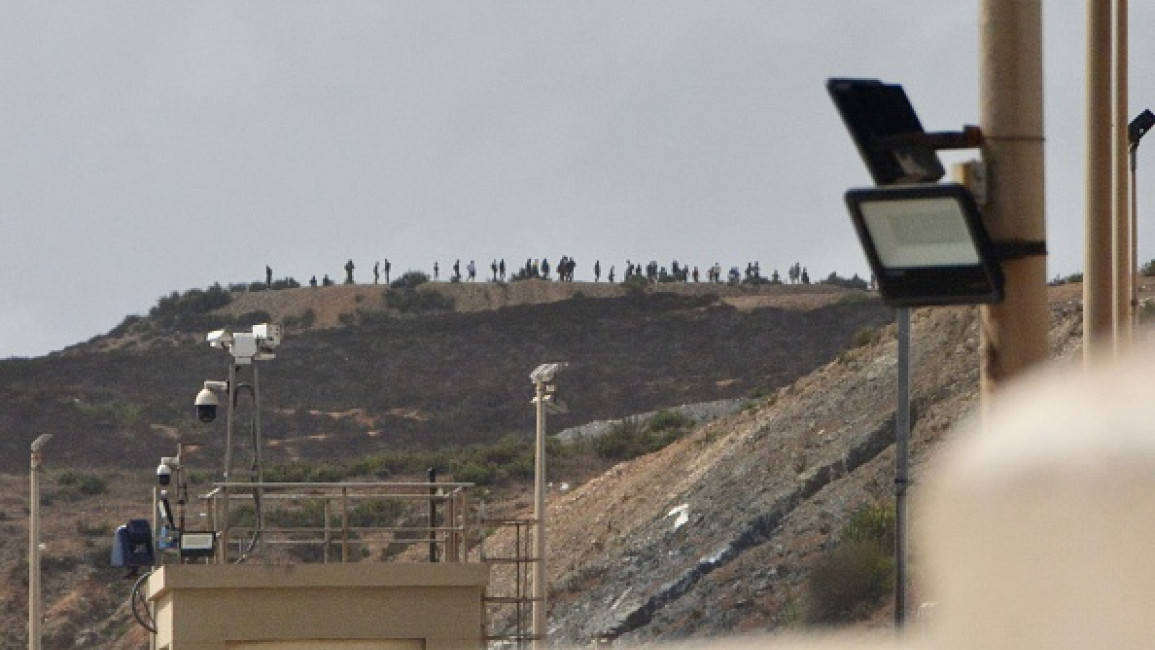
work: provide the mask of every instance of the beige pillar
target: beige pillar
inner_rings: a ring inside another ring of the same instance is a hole
[[[1112,167],[1111,64],[1111,0],[1087,0],[1086,97],[1086,134],[1087,152],[1084,291],[1084,360],[1088,365],[1112,356],[1114,339],[1113,246],[1111,172]]]
[[[988,168],[989,199],[983,216],[994,241],[1045,241],[1044,206],[1042,45],[1041,0],[983,0],[980,9],[981,54],[980,71],[981,127],[984,135],[983,156]],[[982,309],[981,382],[984,397],[1026,368],[1047,358],[1048,310],[1046,300],[1046,260],[1041,255],[1003,262],[1006,279],[1005,301]]]
[[[1135,235],[1130,217],[1128,158],[1128,0],[1115,0],[1114,23],[1115,44],[1114,65],[1113,175],[1115,238],[1114,271],[1115,275],[1114,294],[1114,315],[1117,354],[1126,351],[1130,346],[1132,339],[1132,307],[1131,303],[1133,278],[1132,239]]]

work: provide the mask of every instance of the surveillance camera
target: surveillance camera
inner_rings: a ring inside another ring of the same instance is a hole
[[[156,472],[159,485],[166,486],[171,482],[172,468],[166,463],[162,462],[157,468]]]
[[[217,397],[213,391],[208,388],[203,388],[196,396],[195,403],[198,419],[203,422],[211,422],[215,420],[216,416],[217,407],[219,403]]]

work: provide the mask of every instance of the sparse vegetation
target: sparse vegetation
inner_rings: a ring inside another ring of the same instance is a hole
[[[93,403],[80,400],[75,400],[70,403],[71,407],[82,419],[114,425],[132,425],[140,422],[144,409],[142,404],[117,401]]]
[[[629,290],[641,292],[650,284],[648,279],[641,275],[633,275],[624,280],[621,284]]]
[[[626,460],[657,451],[682,437],[692,427],[692,420],[675,411],[661,410],[642,425],[636,418],[626,418],[617,423],[606,433],[594,439],[591,444],[595,453],[602,458],[612,460]]]
[[[875,610],[883,596],[894,588],[893,548],[895,531],[894,510],[887,504],[877,503],[863,506],[854,514],[838,536],[837,545],[823,556],[814,566],[808,579],[804,619],[809,624],[822,625],[851,622],[865,617]]]
[[[852,343],[853,347],[862,347],[870,345],[876,342],[879,336],[879,330],[871,326],[863,326],[856,331],[852,339]]]
[[[847,292],[839,296],[838,304],[853,304],[862,303],[871,300],[871,298],[867,293],[853,292]]]
[[[282,319],[282,325],[287,329],[295,329],[306,330],[312,328],[316,322],[316,313],[314,309],[308,308],[299,317],[289,316]]]
[[[820,283],[852,289],[866,290],[869,284],[855,273],[851,278],[843,278],[833,271]]]
[[[65,488],[62,492],[62,496],[69,500],[76,500],[83,497],[99,495],[107,492],[107,484],[104,478],[93,474],[70,470],[65,470],[58,475],[56,479],[57,484]]]

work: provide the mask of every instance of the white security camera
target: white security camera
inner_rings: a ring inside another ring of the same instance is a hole
[[[172,467],[163,460],[156,470],[158,483],[162,486],[167,486],[171,481]]]
[[[218,399],[214,391],[206,387],[199,391],[195,399],[195,403],[197,414],[199,420],[206,423],[214,421],[219,403]]]

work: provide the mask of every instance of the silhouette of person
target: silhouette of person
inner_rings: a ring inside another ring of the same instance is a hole
[[[594,267],[595,283],[599,281],[601,268],[600,265],[600,260],[596,260]]]
[[[322,281],[322,285],[325,286],[330,286],[334,284],[327,274],[325,274]]]
[[[492,281],[496,283],[498,274],[498,268],[497,261],[495,258],[491,263]]]
[[[391,263],[389,259],[385,257],[383,264],[383,268],[385,279],[385,283],[388,284],[390,283],[390,279]]]
[[[345,284],[354,284],[353,274],[355,266],[353,262],[350,258],[344,267],[346,273],[346,277]]]
[[[611,265],[608,275],[608,282],[612,284],[615,280],[615,269],[614,265]]]
[[[474,260],[470,260],[467,266],[468,278],[468,282],[475,282],[476,276],[476,266]]]
[[[435,261],[433,266],[434,278],[435,282],[439,277],[439,266],[438,262]]]
[[[314,288],[318,286],[318,283],[315,275],[313,275],[310,280],[310,286]]]
[[[272,280],[272,271],[271,267],[267,265],[266,268],[266,287],[267,289],[271,288]]]
[[[454,278],[455,281],[460,281],[462,276],[460,270],[460,261],[459,259],[455,261],[453,266]]]
[[[506,278],[506,264],[504,258],[502,258],[499,263],[499,276],[501,281],[504,282]]]
[[[379,280],[379,263],[375,262],[373,269],[374,284],[378,284]]]

